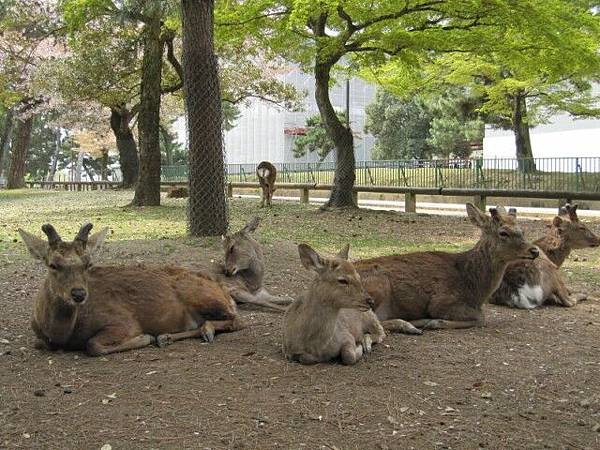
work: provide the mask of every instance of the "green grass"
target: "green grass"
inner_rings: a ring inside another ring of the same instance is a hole
[[[259,209],[257,200],[233,199],[230,204],[230,229],[236,231],[256,214],[263,219],[259,232],[260,242],[267,244],[307,242],[323,252],[335,253],[348,241],[352,247],[351,254],[355,259],[389,254],[433,250],[457,252],[471,248],[478,234],[465,219],[456,217],[412,215],[365,210],[345,210],[333,212],[321,212],[316,206],[297,203],[276,203],[272,209]],[[192,238],[186,235],[186,199],[162,199],[163,206],[138,208],[126,206],[134,196],[132,191],[99,191],[77,192],[34,190],[5,191],[0,191],[0,263],[9,263],[25,258],[26,252],[17,230],[21,227],[42,237],[41,224],[52,223],[64,239],[73,239],[82,223],[92,222],[97,230],[105,226],[111,227],[110,241],[149,240],[159,241],[162,255],[176,251],[175,241],[196,246],[217,246],[220,237]],[[573,252],[583,256],[579,261],[567,260],[565,267],[573,281],[600,284],[600,252],[589,250]],[[544,229],[539,222],[529,222],[534,238],[544,233]]]

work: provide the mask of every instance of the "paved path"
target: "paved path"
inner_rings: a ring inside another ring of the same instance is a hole
[[[423,202],[417,202],[417,213],[458,216],[466,216],[464,204]],[[397,211],[404,212],[404,201],[377,200],[364,199],[359,201],[359,207],[376,210]],[[539,217],[554,216],[557,212],[557,208],[516,207],[520,215]],[[579,217],[600,217],[600,210],[577,210]],[[290,197],[274,196],[273,201],[294,201],[299,202],[299,197]],[[316,205],[325,203],[326,198],[314,198],[310,197],[310,203]],[[237,197],[243,198],[260,199],[258,195],[234,195]],[[508,209],[512,205],[503,205]]]

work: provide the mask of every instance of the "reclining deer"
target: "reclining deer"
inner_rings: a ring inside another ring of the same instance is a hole
[[[512,215],[508,215],[503,208],[490,208],[490,217],[469,203],[465,206],[471,222],[481,230],[481,236],[474,248],[462,253],[451,253],[431,251],[381,257],[355,262],[355,266],[363,280],[363,284],[375,303],[375,312],[386,330],[417,334],[421,333],[419,329],[466,328],[485,325],[482,306],[499,286],[507,266],[511,261],[535,259],[539,254],[538,248],[525,240]]]
[[[47,237],[46,241],[24,231],[19,231],[31,255],[44,262],[48,269],[47,277],[37,295],[32,320],[32,327],[37,336],[51,349],[86,350],[89,355],[96,356],[139,348],[155,343],[162,346],[181,339],[198,337],[211,342],[216,331],[228,332],[244,328],[238,316],[235,302],[220,286],[216,280],[180,267],[94,266],[92,262],[106,236],[107,228],[88,237],[92,224],[83,225],[74,241],[65,243],[50,224],[41,227]]]
[[[541,249],[540,257],[533,261],[522,261],[511,263],[508,267],[500,286],[490,299],[490,303],[500,304],[523,309],[533,309],[545,303],[553,303],[568,307],[574,306],[578,301],[588,297],[582,294],[571,295],[565,285],[564,280],[558,269],[563,263],[573,249],[578,249],[600,246],[600,240],[586,225],[579,221],[577,214],[577,205],[566,204],[560,215],[555,217],[546,235],[533,243]]]
[[[226,235],[222,237],[225,259],[225,263],[221,265],[216,265],[215,275],[222,286],[233,298],[235,302],[253,304],[281,311],[286,309],[280,306],[290,304],[291,299],[280,298],[269,293],[263,286],[265,267],[264,257],[261,246],[253,237],[251,233],[255,231],[260,221],[259,217],[254,217],[239,231],[231,235]]]
[[[272,207],[272,200],[273,192],[276,190],[274,186],[275,181],[277,172],[275,166],[271,163],[267,161],[263,161],[258,164],[256,171],[259,183],[262,190],[261,203],[261,208],[265,206],[265,200],[268,207]]]
[[[351,263],[347,261],[349,246],[345,247],[335,258],[327,259],[322,257],[306,244],[301,244],[298,248],[302,264],[305,268],[314,270],[317,275],[304,294],[287,309],[283,323],[283,353],[287,359],[305,364],[312,364],[340,358],[343,364],[350,365],[354,364],[362,358],[363,354],[370,352],[372,343],[379,343],[384,339],[385,333],[373,311],[370,309],[372,300],[362,287],[360,277]]]

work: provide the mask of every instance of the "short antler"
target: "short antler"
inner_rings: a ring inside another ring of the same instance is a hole
[[[89,223],[82,225],[75,239],[76,241],[80,241],[83,245],[85,247],[87,243],[89,234],[92,228],[93,228],[93,224]]]
[[[45,233],[48,238],[48,242],[51,248],[55,248],[62,240],[61,238],[55,229],[51,224],[44,224],[42,227],[42,231]]]

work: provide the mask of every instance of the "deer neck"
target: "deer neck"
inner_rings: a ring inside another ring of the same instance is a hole
[[[335,328],[340,308],[332,305],[333,302],[325,298],[318,286],[311,286],[309,291],[305,296],[299,312],[299,323],[303,323],[303,329],[307,331],[305,338],[307,342],[315,342],[317,346],[322,346],[322,342],[327,342],[335,332]]]
[[[556,230],[552,230],[543,237],[535,241],[534,244],[540,248],[546,255],[557,267],[561,266],[569,255],[572,249],[568,242],[559,235]]]
[[[73,333],[77,320],[79,311],[79,307],[66,302],[54,294],[50,288],[48,280],[46,280],[43,294],[38,303],[36,310],[36,320],[45,337],[53,344],[62,345],[66,344],[70,339]]]
[[[253,258],[253,259],[249,267],[243,270],[238,273],[243,280],[249,291],[252,292],[258,291],[262,287],[264,275],[264,264],[260,258]]]
[[[508,262],[499,260],[495,256],[491,244],[482,239],[476,244],[474,248],[468,251],[463,254],[462,271],[464,285],[467,286],[472,294],[472,298],[475,303],[480,306],[487,301],[490,296],[494,293],[499,286],[504,275]]]

